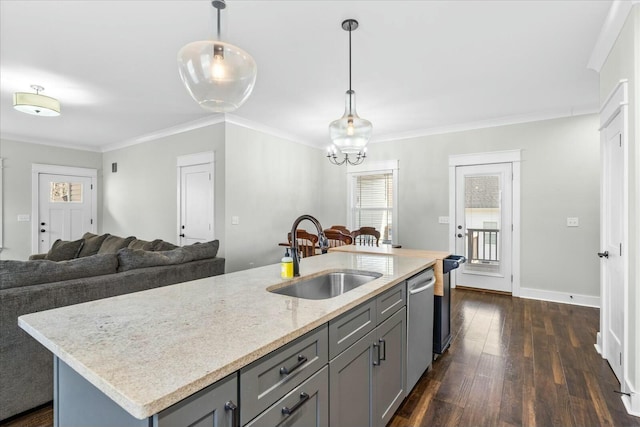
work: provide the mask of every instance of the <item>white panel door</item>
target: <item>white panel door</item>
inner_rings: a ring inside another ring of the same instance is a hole
[[[512,292],[512,164],[508,163],[456,166],[456,202],[455,215],[456,253],[464,255],[468,260],[457,271],[457,285],[506,292]]]
[[[53,243],[58,239],[67,240],[78,240],[85,232],[92,231],[92,177],[40,173],[38,177],[38,203],[39,207],[38,218],[38,252],[43,253],[48,251]]]
[[[204,242],[213,240],[213,212],[214,202],[212,168],[212,164],[208,163],[180,167],[180,245],[186,245],[198,242]]]
[[[604,302],[606,306],[603,314],[606,318],[604,324],[604,355],[620,382],[623,372],[624,312],[625,308],[624,293],[624,264],[622,255],[623,229],[624,152],[622,141],[622,114],[618,114],[603,131],[602,187],[602,220],[601,241],[604,246],[600,252],[603,283],[601,285],[604,292]]]

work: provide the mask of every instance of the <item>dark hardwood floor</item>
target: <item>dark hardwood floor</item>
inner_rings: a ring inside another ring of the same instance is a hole
[[[452,290],[452,316],[453,340],[450,349],[435,361],[432,369],[423,376],[390,423],[389,427],[453,426],[640,426],[640,419],[627,415],[617,390],[619,385],[607,363],[596,352],[593,345],[599,325],[599,309],[515,298],[509,296],[465,290]],[[53,425],[51,405],[2,425],[6,427],[49,427]]]

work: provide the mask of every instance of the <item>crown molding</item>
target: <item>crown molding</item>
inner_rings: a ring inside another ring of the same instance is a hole
[[[583,108],[563,109],[537,113],[510,116],[480,121],[463,123],[447,126],[420,129],[401,133],[383,135],[372,140],[371,143],[387,142],[422,137],[426,136],[444,134],[495,127],[525,123],[592,114],[598,113],[598,107],[588,108]]]
[[[225,122],[225,114],[218,114],[206,117],[160,130],[122,141],[110,144],[104,145],[100,148],[102,152],[107,152],[143,143],[152,141],[182,133]]]
[[[614,0],[611,5],[609,12],[604,22],[597,40],[595,44],[586,68],[594,70],[599,73],[616,41],[619,34],[623,27],[627,17],[634,6],[640,4],[640,0]]]
[[[43,140],[10,134],[2,133],[0,135],[0,139],[4,140],[34,144],[50,146],[61,148],[70,149],[93,152],[101,152],[100,147],[94,147],[86,145],[72,144],[59,142],[52,140]]]
[[[281,138],[286,140],[315,148],[319,148],[318,146],[310,141],[304,140],[293,134],[256,122],[231,114],[226,114],[226,122],[257,131],[268,134],[275,137]]]

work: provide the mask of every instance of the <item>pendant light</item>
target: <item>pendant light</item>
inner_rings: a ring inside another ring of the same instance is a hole
[[[349,89],[346,93],[345,106],[345,111],[343,117],[332,122],[329,126],[329,132],[333,145],[329,150],[327,156],[331,163],[338,165],[346,164],[357,165],[363,162],[366,157],[366,145],[371,137],[372,133],[372,124],[368,120],[360,118],[356,113],[355,94],[351,87],[351,32],[357,30],[359,23],[354,19],[348,19],[342,22],[342,28],[349,33]],[[338,162],[338,151],[345,156],[342,160]],[[349,158],[349,155],[355,155],[355,158]]]
[[[212,5],[217,11],[217,40],[198,41],[187,44],[178,52],[178,67],[180,76],[187,90],[194,100],[203,108],[210,111],[220,113],[232,112],[240,107],[249,97],[254,87],[257,73],[257,67],[253,58],[245,51],[235,46],[220,40],[220,18],[221,10],[227,7],[224,0],[213,0]]]
[[[13,101],[13,105],[16,110],[29,114],[48,117],[60,116],[60,104],[57,99],[46,96],[39,93],[45,89],[41,86],[37,85],[31,85],[31,87],[36,93],[32,93],[18,92],[14,93]]]

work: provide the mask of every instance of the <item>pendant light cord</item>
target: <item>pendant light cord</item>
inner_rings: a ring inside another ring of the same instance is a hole
[[[221,13],[220,8],[217,8],[217,37],[219,41],[220,39],[220,35],[221,17]]]
[[[349,88],[350,92],[352,90],[351,85],[352,87],[351,80],[352,82],[351,75],[351,32],[351,24],[349,27]]]

